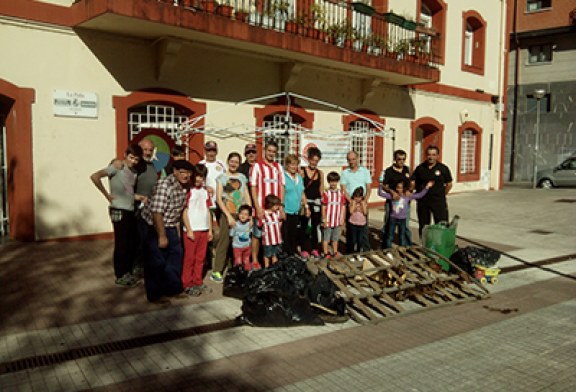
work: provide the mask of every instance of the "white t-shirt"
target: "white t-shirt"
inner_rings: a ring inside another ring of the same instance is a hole
[[[209,220],[211,217],[209,209],[211,208],[212,204],[208,191],[203,187],[201,188],[191,188],[188,193],[186,203],[188,220],[193,231],[209,231]]]
[[[217,158],[214,162],[208,162],[204,159],[198,163],[205,165],[207,170],[206,186],[212,188],[214,192],[212,199],[213,208],[216,208],[216,183],[217,185],[216,179],[223,173],[227,172],[227,167],[225,163]]]

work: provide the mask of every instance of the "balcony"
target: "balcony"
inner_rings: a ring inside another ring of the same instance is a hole
[[[393,14],[378,14],[371,8],[358,3],[344,3],[328,0],[220,0],[219,4],[212,0],[79,0],[73,7],[77,22],[74,28],[94,30],[158,42],[182,41],[218,47],[230,54],[264,56],[291,63],[343,72],[363,78],[373,78],[389,84],[404,85],[437,82],[440,76],[435,53],[437,38],[434,33]]]

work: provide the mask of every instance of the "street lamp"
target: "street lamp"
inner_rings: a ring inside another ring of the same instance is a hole
[[[534,170],[533,177],[533,188],[536,188],[537,184],[537,158],[539,147],[539,138],[540,116],[540,106],[541,100],[546,94],[546,90],[542,89],[536,89],[532,94],[533,98],[537,100],[537,114],[536,121],[535,138],[534,155],[533,166]]]

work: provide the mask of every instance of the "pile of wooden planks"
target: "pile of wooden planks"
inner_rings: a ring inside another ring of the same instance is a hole
[[[396,247],[390,250],[369,252],[345,256],[329,260],[316,261],[314,268],[323,271],[335,284],[347,304],[347,310],[352,318],[360,323],[374,323],[390,317],[433,307],[479,299],[487,295],[488,291],[476,280],[441,255],[422,247],[413,246],[411,247]],[[436,261],[440,259],[451,264],[450,272],[443,271]]]

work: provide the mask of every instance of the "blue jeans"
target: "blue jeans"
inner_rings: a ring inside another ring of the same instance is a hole
[[[165,229],[168,240],[168,246],[165,248],[158,248],[158,236],[154,227],[149,225],[147,232],[145,245],[147,252],[144,265],[144,275],[147,299],[152,302],[163,296],[173,296],[182,292],[183,288],[181,276],[182,272],[183,252],[180,238],[176,227],[168,227]]]
[[[399,219],[390,217],[388,223],[387,231],[387,235],[385,241],[384,248],[391,248],[393,239],[395,235],[396,227],[398,227],[398,239],[399,237],[398,245],[403,246],[407,246],[411,245],[411,237],[407,223],[408,218],[404,219]]]
[[[351,242],[347,248],[350,253],[361,252],[365,252],[370,250],[370,246],[368,236],[368,225],[360,226],[352,224],[349,224]]]

